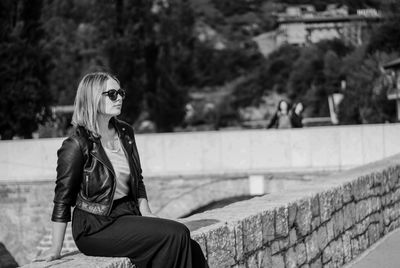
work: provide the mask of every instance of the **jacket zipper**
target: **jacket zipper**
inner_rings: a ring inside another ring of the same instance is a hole
[[[109,209],[108,207],[107,215],[109,215],[110,212],[113,204],[115,192],[116,184],[116,176],[113,170],[109,168],[108,167],[102,160],[95,156],[94,157],[108,169],[110,170],[113,175],[113,181],[114,183],[112,191],[111,202]]]
[[[86,174],[86,196],[88,199],[89,195],[89,189],[88,191],[89,185],[89,176],[90,175]]]

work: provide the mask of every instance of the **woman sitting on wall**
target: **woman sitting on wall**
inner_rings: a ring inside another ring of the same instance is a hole
[[[52,247],[35,260],[50,260],[59,259],[67,224],[71,219],[71,207],[75,206],[72,218],[72,234],[78,249],[85,254],[93,256],[129,257],[137,267],[208,267],[200,247],[190,236],[190,232],[186,226],[175,221],[159,218],[150,211],[133,130],[128,124],[115,118],[120,114],[125,92],[116,78],[109,74],[100,72],[87,74],[80,82],[76,96],[72,123],[75,127],[74,133],[64,141],[58,152],[57,173],[53,211],[52,215],[53,227]]]

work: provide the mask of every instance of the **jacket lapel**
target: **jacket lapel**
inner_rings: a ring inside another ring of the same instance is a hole
[[[105,152],[103,147],[100,142],[94,142],[93,144],[93,148],[91,151],[91,155],[97,159],[111,171],[114,175],[115,177],[115,172],[111,163]]]
[[[131,172],[136,178],[139,174],[139,166],[140,168],[138,154],[135,148],[134,141],[130,136],[126,134],[126,129],[121,127],[121,126],[115,118],[112,118],[111,121],[117,131],[120,138],[121,144],[123,147],[127,155],[126,156],[128,160],[129,164],[131,168]],[[133,164],[132,162],[131,160],[133,160]]]

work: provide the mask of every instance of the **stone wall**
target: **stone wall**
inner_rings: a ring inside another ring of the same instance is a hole
[[[152,211],[164,218],[174,219],[186,215],[203,206],[222,199],[266,193],[275,192],[279,190],[292,188],[310,181],[314,178],[318,178],[321,173],[303,174],[292,174],[265,174],[265,181],[261,184],[257,184],[257,194],[251,191],[252,181],[247,177],[231,177],[209,176],[166,178],[146,178],[145,183]],[[3,242],[17,262],[22,265],[29,262],[38,252],[51,247],[51,223],[50,218],[54,193],[54,181],[39,181],[37,182],[28,182],[0,183],[0,210],[3,214],[0,218],[0,242]],[[69,223],[62,252],[67,253],[77,249],[72,239],[71,228]]]
[[[201,246],[211,267],[317,267],[340,267],[359,255],[384,235],[400,226],[400,154],[378,162],[322,178],[311,183],[283,192],[266,195],[230,205],[226,207],[194,215],[184,220],[191,230],[191,235]],[[88,264],[96,262],[96,258],[88,258],[79,253],[69,258],[71,262],[80,260]],[[101,266],[104,267],[126,267],[126,259],[115,259],[113,266]],[[45,267],[42,263],[31,267]]]
[[[278,194],[273,194],[234,204],[220,210],[212,211],[191,217],[192,220],[207,218],[219,220],[219,224],[202,228],[192,233],[201,241],[211,267],[340,267],[357,256],[385,234],[398,227],[400,223],[400,155],[386,160],[331,176],[316,184]]]

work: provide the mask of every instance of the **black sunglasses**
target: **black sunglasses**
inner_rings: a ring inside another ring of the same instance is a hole
[[[113,89],[111,89],[107,91],[102,93],[102,95],[107,95],[110,99],[112,101],[116,101],[118,97],[118,95],[119,93],[122,98],[123,99],[124,99],[126,94],[124,89],[117,89],[119,90]]]

